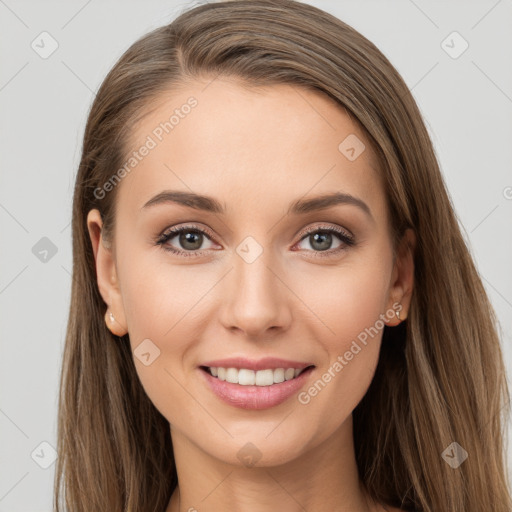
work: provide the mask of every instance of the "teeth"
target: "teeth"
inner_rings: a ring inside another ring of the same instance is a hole
[[[255,373],[255,384],[259,386],[266,386],[274,384],[274,371],[270,369],[266,370],[260,370],[252,373]]]
[[[284,374],[285,380],[289,380],[295,377],[295,371],[293,368],[289,368],[285,370]]]
[[[290,380],[297,377],[304,369],[280,368],[274,370],[270,369],[255,371],[248,369],[243,369],[215,367],[210,367],[209,369],[212,376],[216,377],[221,380],[233,383],[247,386],[251,385],[266,386],[279,383]]]
[[[278,368],[280,369],[275,369],[273,373],[273,379],[274,383],[279,383],[284,382],[285,378],[284,373],[284,369],[282,368]]]
[[[226,371],[225,377],[227,382],[234,383],[238,383],[238,370],[234,368],[227,368]]]
[[[245,369],[242,369],[237,372],[238,374],[235,383],[238,383],[242,385],[255,385],[256,379],[256,375],[254,371],[249,370]]]

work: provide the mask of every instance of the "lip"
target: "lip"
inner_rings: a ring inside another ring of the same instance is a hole
[[[313,366],[313,363],[307,363],[271,357],[267,357],[256,361],[247,359],[243,357],[232,357],[234,358],[221,359],[202,363],[200,366],[217,367],[243,369],[248,369],[256,371],[261,370],[283,368],[285,369],[290,368],[303,369],[309,366]]]
[[[227,404],[243,409],[261,410],[274,407],[284,402],[299,391],[305,384],[310,375],[316,367],[312,366],[293,379],[268,386],[255,386],[257,385],[246,386],[227,382],[212,376],[207,370],[200,368],[198,370],[204,379],[206,384],[215,395]],[[303,368],[309,366],[302,363],[295,368]],[[251,369],[246,366],[241,367]],[[278,369],[283,366],[277,366]]]

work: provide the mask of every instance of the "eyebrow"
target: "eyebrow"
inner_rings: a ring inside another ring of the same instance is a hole
[[[190,192],[166,190],[156,195],[145,203],[142,209],[161,204],[176,203],[194,209],[213,213],[224,214],[226,210],[226,206],[211,197]],[[358,198],[346,193],[337,192],[306,199],[299,199],[292,203],[288,208],[287,215],[293,215],[309,213],[309,212],[322,210],[340,204],[347,204],[356,206],[363,210],[372,220],[373,218],[370,208],[365,202]]]

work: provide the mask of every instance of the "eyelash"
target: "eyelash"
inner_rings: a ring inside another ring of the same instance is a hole
[[[180,256],[189,257],[197,257],[202,256],[205,251],[196,250],[192,251],[184,251],[178,250],[171,246],[166,245],[167,242],[183,232],[197,232],[210,238],[214,238],[210,231],[193,224],[176,228],[170,228],[157,237],[156,244],[164,250]],[[308,228],[301,233],[301,237],[298,243],[302,242],[306,237],[312,233],[333,233],[338,235],[338,239],[346,246],[341,246],[335,249],[331,249],[324,251],[307,251],[314,253],[314,257],[320,257],[324,258],[334,256],[350,247],[354,246],[356,242],[353,236],[349,235],[346,231],[340,228],[331,226],[316,226]]]

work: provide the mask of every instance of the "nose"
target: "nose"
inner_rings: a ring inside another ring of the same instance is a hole
[[[264,250],[262,254],[254,261],[249,263],[237,254],[233,254],[234,268],[230,273],[227,280],[221,316],[221,321],[225,328],[231,331],[240,331],[252,339],[263,339],[288,329],[291,323],[291,302],[293,295],[287,287],[278,266],[272,263],[269,252]]]

